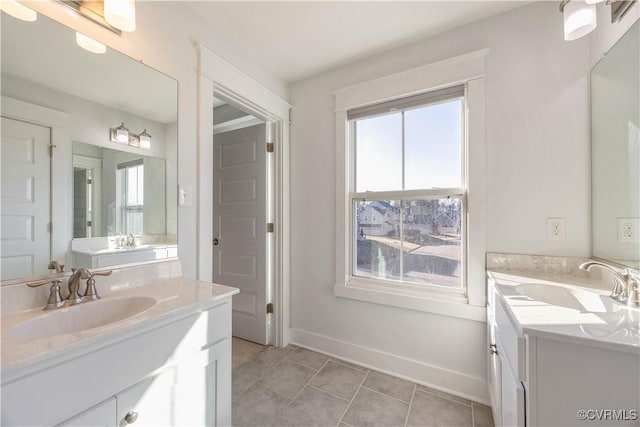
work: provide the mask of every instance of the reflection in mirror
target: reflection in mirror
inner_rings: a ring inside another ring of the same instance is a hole
[[[640,78],[640,23],[636,22],[606,55],[593,69],[591,75],[592,143],[592,209],[593,255],[616,263],[640,268]]]
[[[177,81],[111,49],[104,54],[96,54],[83,50],[76,44],[74,31],[42,15],[34,22],[23,22],[1,12],[2,121],[1,158],[2,189],[0,202],[1,236],[0,269],[2,281],[50,273],[46,268],[52,258],[70,267],[98,267],[134,263],[176,256],[177,212]],[[129,135],[118,143],[112,140],[111,131],[122,123],[129,129]]]

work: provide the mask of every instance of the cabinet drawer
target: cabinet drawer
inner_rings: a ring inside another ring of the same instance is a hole
[[[497,328],[497,334],[504,347],[502,357],[504,363],[508,363],[519,381],[526,382],[526,355],[525,338],[513,325],[500,299],[496,296],[495,303],[495,320]]]

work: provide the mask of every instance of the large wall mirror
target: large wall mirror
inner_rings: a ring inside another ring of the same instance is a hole
[[[177,81],[141,63],[108,48],[101,55],[79,48],[74,31],[42,15],[34,22],[24,22],[1,12],[2,129],[1,150],[1,280],[7,280],[47,274],[49,261],[56,260],[69,266],[103,267],[143,262],[177,255]]]
[[[636,268],[640,267],[640,49],[640,23],[636,22],[592,70],[591,77],[592,127],[592,214],[593,256]]]

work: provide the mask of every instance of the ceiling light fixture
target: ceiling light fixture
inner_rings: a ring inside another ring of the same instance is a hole
[[[1,10],[14,17],[28,22],[34,22],[37,18],[37,12],[23,5],[15,0],[0,0],[0,10]]]
[[[570,41],[575,40],[586,35],[595,29],[597,25],[596,12],[596,5],[587,3],[583,0],[571,0],[560,3],[560,9],[563,13],[564,21],[564,37],[565,41]]]
[[[100,54],[104,54],[106,51],[106,46],[103,44],[79,32],[76,32],[76,41],[79,46],[88,51],[93,53]]]
[[[114,27],[126,32],[130,32],[135,31],[136,25],[135,0],[104,0],[104,15],[107,22]]]

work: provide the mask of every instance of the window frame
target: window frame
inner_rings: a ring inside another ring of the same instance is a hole
[[[144,178],[144,163],[143,159],[140,159],[132,161],[118,164],[116,168],[118,174],[119,188],[117,202],[117,209],[118,211],[116,232],[124,234],[134,234],[125,229],[127,224],[126,217],[128,212],[138,213],[142,213],[142,228],[144,231],[144,200],[142,204],[129,205],[127,200],[129,179],[127,173],[129,169],[134,168],[142,167],[142,174]],[[142,185],[144,189],[144,180]]]
[[[348,120],[348,140],[349,150],[351,154],[349,168],[349,207],[351,220],[348,232],[350,238],[348,254],[349,258],[348,277],[348,283],[357,283],[364,286],[369,285],[382,286],[399,291],[406,289],[419,293],[433,293],[460,297],[459,301],[464,301],[467,296],[467,186],[467,171],[466,164],[468,144],[468,128],[466,101],[467,91],[466,84],[457,84],[449,88],[439,89],[434,92],[445,92],[449,89],[463,86],[462,95],[443,97],[439,96],[433,101],[398,109],[402,114],[406,111],[438,104],[456,99],[462,99],[460,157],[461,170],[460,187],[452,188],[377,191],[355,192],[357,171],[356,158],[357,133],[355,124],[357,120],[380,116],[386,113],[380,113],[365,117],[356,118]],[[432,200],[452,197],[462,200],[461,237],[461,288],[449,288],[445,286],[433,284],[423,284],[398,280],[390,280],[356,275],[354,261],[358,251],[354,242],[357,218],[354,208],[356,201],[372,201],[397,200],[401,202],[413,200]],[[402,130],[403,150],[402,173],[405,174],[404,154],[404,129]],[[429,95],[435,91],[427,91],[422,95]],[[404,98],[396,100],[402,103]],[[402,121],[403,128],[405,123],[403,116]]]
[[[485,65],[488,48],[408,70],[351,86],[335,91],[336,145],[336,279],[334,287],[334,296],[373,303],[480,321],[486,318],[486,285],[485,256],[487,243],[486,190],[485,87]],[[354,147],[350,140],[350,122],[347,115],[348,110],[463,84],[465,85],[465,98],[466,144],[464,164],[465,189],[463,231],[466,237],[466,246],[464,250],[466,294],[453,294],[432,288],[417,290],[401,282],[387,283],[378,279],[370,280],[352,275],[353,257],[351,240],[353,231],[353,205],[350,195],[355,176],[354,164]]]

